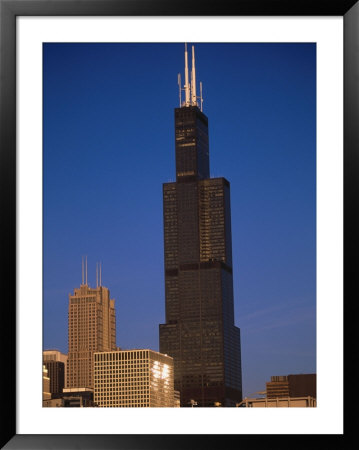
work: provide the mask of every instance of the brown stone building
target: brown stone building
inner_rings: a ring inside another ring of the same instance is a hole
[[[266,397],[269,398],[280,398],[289,397],[289,388],[288,377],[286,376],[272,376],[271,381],[266,383]]]
[[[87,275],[85,281],[81,284],[80,288],[75,288],[73,295],[69,294],[68,329],[68,363],[67,384],[68,388],[93,388],[94,384],[93,377],[93,356],[94,352],[110,351],[116,350],[115,300],[110,299],[110,292],[108,288],[102,286],[100,280],[100,285],[95,288],[91,288],[87,283]]]
[[[295,374],[297,375],[277,376],[272,376],[271,381],[266,383],[266,396],[268,399],[279,398],[287,398],[308,397],[308,396],[316,398],[316,374]]]

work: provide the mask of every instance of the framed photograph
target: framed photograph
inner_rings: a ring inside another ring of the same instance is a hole
[[[279,436],[344,435],[344,286],[350,293],[356,273],[343,267],[353,257],[356,203],[353,196],[358,168],[358,71],[357,50],[359,7],[357,1],[317,2],[258,1],[214,4],[191,2],[89,0],[71,1],[34,1],[0,0],[1,40],[1,166],[3,226],[2,251],[8,262],[2,272],[6,289],[3,358],[6,362],[2,448],[176,448],[221,445]],[[106,362],[95,347],[88,360],[94,380],[75,379],[72,370],[66,379],[67,387],[96,384],[92,409],[44,408],[43,350],[58,349],[80,367],[84,360],[76,329],[79,297],[102,293],[110,311],[89,312],[89,324],[97,330],[98,316],[110,315]],[[127,396],[112,397],[103,381],[103,367],[122,358],[143,358],[148,348],[156,357],[150,389],[167,384],[169,353],[182,377],[174,381],[181,408],[158,408],[162,402],[149,404],[142,391],[135,403]],[[269,406],[269,393],[259,392],[283,376],[307,373],[317,377],[313,408],[245,409],[237,406]],[[187,365],[196,356],[210,368],[201,377],[201,395],[197,393],[195,376],[184,375]],[[196,154],[190,159],[191,138],[188,112],[195,114]],[[216,379],[215,366],[222,367],[226,387],[222,394]],[[220,307],[222,320],[218,331],[211,315]],[[201,322],[194,323],[198,296]],[[178,335],[181,342],[181,362],[176,352]],[[216,345],[223,345],[223,362],[217,354]],[[112,406],[155,406],[151,408],[117,408]],[[200,334],[202,351],[199,357],[196,339]],[[199,242],[188,234],[198,229]],[[193,256],[198,243],[198,268]]]

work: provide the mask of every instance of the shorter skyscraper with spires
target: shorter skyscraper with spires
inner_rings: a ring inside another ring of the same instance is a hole
[[[96,287],[92,288],[88,285],[87,276],[87,257],[82,259],[82,282],[80,288],[75,288],[73,294],[69,296],[68,323],[68,357],[67,388],[93,388],[94,384],[93,377],[93,358],[94,352],[106,352],[116,350],[116,333],[115,300],[110,298],[110,290],[102,285],[101,263],[96,265]]]

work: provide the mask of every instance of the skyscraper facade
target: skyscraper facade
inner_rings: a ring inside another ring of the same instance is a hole
[[[230,183],[224,178],[210,178],[209,161],[208,120],[202,110],[202,96],[197,98],[194,50],[192,46],[192,62],[191,81],[189,83],[187,47],[185,51],[185,82],[183,90],[180,83],[180,107],[175,109],[175,137],[176,181],[163,184],[164,248],[166,315],[166,323],[160,325],[160,352],[174,357],[175,390],[180,391],[181,406],[188,406],[195,401],[198,406],[233,406],[242,399],[240,331],[234,324],[230,195]],[[181,97],[182,89],[185,93],[185,102]]]
[[[100,276],[100,284],[95,288],[91,288],[87,283],[87,261],[86,264],[86,277],[84,280],[84,274],[80,288],[75,288],[73,295],[69,294],[68,331],[68,361],[67,384],[68,388],[93,388],[94,384],[93,377],[93,352],[108,351],[116,350],[116,333],[115,310],[115,301],[110,298],[110,292],[108,288],[102,286]]]

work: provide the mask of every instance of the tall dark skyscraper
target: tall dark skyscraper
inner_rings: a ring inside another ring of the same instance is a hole
[[[163,184],[165,276],[166,324],[160,324],[160,352],[174,357],[175,389],[181,393],[181,406],[188,406],[194,401],[199,406],[233,406],[242,399],[240,331],[234,324],[230,198],[230,183],[224,178],[210,178],[209,163],[208,118],[202,112],[202,94],[197,98],[194,50],[192,46],[192,66],[190,83],[188,73],[188,55],[186,46],[185,53],[185,82],[183,90],[179,76],[180,107],[175,109],[176,182]],[[182,89],[186,100],[182,103]]]

